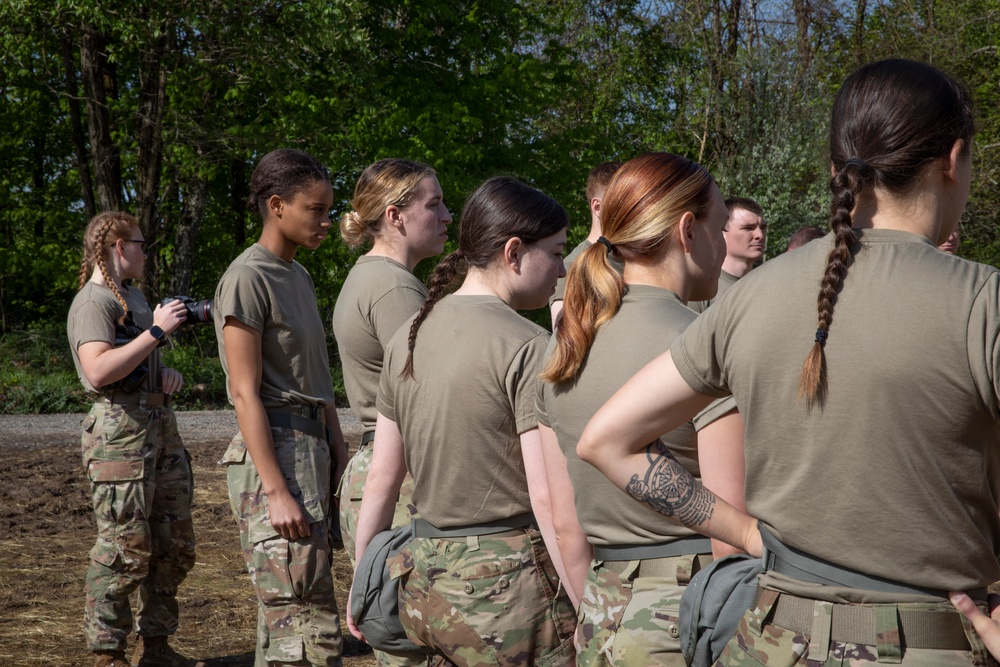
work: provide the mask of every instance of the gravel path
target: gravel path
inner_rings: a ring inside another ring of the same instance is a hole
[[[64,445],[79,447],[80,427],[84,414],[51,414],[47,415],[0,415],[0,448],[40,448]],[[237,430],[235,412],[231,410],[213,411],[176,411],[180,435],[185,441],[228,440]],[[361,426],[349,409],[338,409],[339,419],[345,436],[360,436]]]

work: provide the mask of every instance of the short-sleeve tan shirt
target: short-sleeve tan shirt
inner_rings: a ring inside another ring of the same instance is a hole
[[[347,276],[336,302],[332,322],[344,375],[345,388],[350,406],[366,432],[374,430],[377,415],[376,400],[385,347],[402,324],[418,311],[427,295],[427,289],[405,266],[385,256],[361,256]]]
[[[638,503],[576,454],[576,445],[591,416],[629,379],[647,363],[667,350],[670,344],[697,316],[672,291],[645,285],[630,285],[617,314],[597,331],[590,351],[576,379],[556,384],[538,381],[536,411],[539,422],[553,428],[567,461],[579,521],[590,542],[599,546],[657,544],[692,535],[693,531],[668,521],[664,516]],[[694,474],[698,476],[697,441],[691,422],[662,437],[674,455]],[[555,342],[554,337],[548,348],[550,354]]]
[[[519,315],[499,298],[491,296],[449,295],[436,304],[420,327],[414,352],[415,379],[398,378],[406,362],[409,321],[397,332],[387,348],[377,403],[378,412],[396,421],[403,439],[406,464],[414,480],[413,502],[421,516],[441,529],[510,518],[531,510],[519,435],[537,427],[534,409],[535,387],[549,333]]]
[[[228,378],[229,372],[223,333],[226,318],[231,317],[261,333],[262,373],[259,394],[264,407],[271,408],[297,404],[324,407],[333,403],[334,398],[324,326],[318,311],[314,285],[307,271],[295,261],[287,262],[259,244],[253,244],[230,264],[216,289],[213,314],[221,361]]]
[[[67,319],[67,331],[74,363],[79,379],[90,397],[96,397],[102,388],[94,388],[87,379],[80,363],[78,349],[80,345],[90,342],[105,342],[114,346],[116,338],[116,323],[125,312],[110,288],[104,285],[89,281],[78,292],[74,298]],[[153,323],[152,311],[139,289],[135,287],[123,287],[121,293],[127,304],[135,324],[142,329],[148,329]],[[154,367],[159,367],[158,361],[160,352],[156,347],[147,358],[147,365],[152,357],[156,357]],[[144,390],[151,391],[153,378],[147,377]]]
[[[903,583],[938,590],[971,590],[1000,580],[1000,517],[987,466],[988,454],[1000,447],[1000,303],[1000,273],[995,269],[939,252],[926,238],[900,231],[868,230],[837,299],[825,351],[829,391],[824,406],[811,409],[795,397],[802,364],[812,346],[817,325],[816,297],[832,244],[832,235],[772,260],[745,277],[676,340],[671,349],[678,370],[694,390],[717,397],[733,392],[746,422],[746,492],[749,511],[773,529],[785,543],[842,566]]]

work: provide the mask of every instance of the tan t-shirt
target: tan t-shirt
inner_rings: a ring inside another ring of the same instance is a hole
[[[96,397],[103,388],[94,388],[87,379],[80,363],[78,349],[80,345],[90,342],[106,342],[114,346],[116,339],[116,326],[124,311],[111,289],[105,285],[89,281],[77,293],[72,303],[67,320],[67,331],[74,363],[79,379],[90,397]],[[132,320],[139,329],[148,329],[153,323],[152,311],[139,289],[135,287],[122,287],[121,294],[128,305]],[[159,368],[160,350],[156,347],[144,363],[150,368]],[[160,385],[150,372],[141,388],[146,391],[152,391]]]
[[[1000,518],[985,464],[986,453],[1000,446],[998,398],[1000,391],[1000,272],[941,252],[923,237],[899,231],[873,230],[863,233],[863,247],[849,271],[836,304],[826,347],[828,393],[824,408],[811,410],[795,397],[802,364],[812,346],[817,325],[816,297],[832,244],[832,235],[774,259],[745,277],[676,340],[671,349],[679,371],[694,390],[716,397],[732,391],[746,422],[747,504],[751,513],[771,527],[785,543],[842,566],[911,585],[940,590],[970,590],[1000,580]]]
[[[385,256],[361,256],[348,275],[336,302],[332,322],[343,370],[345,388],[350,406],[366,432],[374,430],[377,415],[376,400],[383,360],[384,349],[401,325],[418,311],[427,295],[427,289],[405,266]]]
[[[314,285],[307,271],[297,262],[286,262],[259,244],[253,244],[231,263],[217,286],[213,311],[221,361],[228,378],[229,370],[224,342],[223,329],[226,317],[232,317],[261,333],[262,373],[259,395],[265,409],[294,404],[324,407],[334,402],[324,327],[318,312]]]
[[[693,301],[688,303],[688,307],[698,313],[702,313],[711,305],[719,300],[740,278],[728,273],[725,271],[721,271],[718,286],[718,290],[715,296],[710,299],[702,301]]]
[[[633,545],[662,543],[694,534],[691,530],[671,523],[662,515],[634,500],[576,454],[576,445],[591,416],[629,379],[647,363],[667,350],[670,344],[697,316],[672,291],[645,285],[630,285],[618,313],[598,330],[584,364],[575,380],[554,384],[539,380],[537,389],[536,410],[538,421],[554,430],[567,461],[579,521],[590,542],[596,545]],[[694,475],[698,476],[697,439],[691,422],[662,437],[672,452]],[[547,350],[550,354],[555,344],[554,336]]]
[[[593,244],[585,238],[582,242],[575,247],[564,259],[564,266],[567,272],[574,261],[578,258],[581,253]],[[550,307],[554,302],[564,300],[565,285],[566,277],[558,278],[555,291],[549,300]],[[620,260],[613,256],[609,260],[611,264],[621,274],[625,265]]]
[[[415,379],[398,378],[406,362],[409,321],[397,332],[387,348],[377,403],[378,412],[396,421],[403,439],[406,464],[414,480],[413,501],[420,515],[441,529],[505,519],[531,510],[519,435],[538,426],[534,412],[535,387],[549,333],[516,313],[499,298],[491,296],[448,295],[436,304],[420,327],[414,354]]]

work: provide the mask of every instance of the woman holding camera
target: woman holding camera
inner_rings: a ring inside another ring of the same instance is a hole
[[[307,271],[293,259],[300,247],[316,249],[328,234],[333,194],[327,170],[311,156],[299,150],[278,149],[262,157],[252,176],[250,206],[259,213],[264,223],[260,239],[231,263],[217,287],[213,309],[216,331],[230,399],[235,408],[239,429],[224,456],[231,505],[237,520],[246,563],[258,597],[257,665],[339,665],[342,643],[332,578],[331,491],[348,460],[335,406],[324,327],[318,311],[314,285]]]
[[[192,484],[190,458],[179,436],[169,398],[184,384],[180,373],[161,365],[159,345],[185,321],[186,307],[178,300],[151,310],[141,291],[125,282],[142,278],[147,246],[135,217],[125,212],[104,212],[91,219],[84,236],[84,255],[79,275],[80,287],[69,312],[67,330],[74,362],[81,382],[94,403],[83,424],[82,452],[90,483],[99,537],[91,552],[86,582],[85,633],[97,667],[129,667],[125,644],[134,624],[128,596],[139,589],[135,622],[139,642],[131,663],[141,665],[193,665],[167,645],[167,638],[178,630],[176,591],[195,561],[195,542],[191,518]]]

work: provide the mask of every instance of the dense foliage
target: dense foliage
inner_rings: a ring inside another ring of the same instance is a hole
[[[973,149],[975,182],[964,224],[964,255],[1000,265],[1000,236],[994,223],[1000,213],[1000,0],[689,0],[681,2],[638,0],[235,0],[6,0],[0,11],[0,334],[61,324],[74,293],[82,231],[93,212],[119,206],[135,212],[153,245],[143,286],[151,301],[172,293],[209,297],[223,269],[259,232],[259,221],[246,210],[247,181],[257,158],[277,146],[297,146],[321,158],[333,172],[337,213],[346,210],[354,181],[367,163],[392,155],[429,162],[437,169],[453,213],[478,182],[495,173],[514,174],[553,195],[572,213],[571,243],[584,236],[588,220],[582,194],[586,173],[597,161],[625,159],[652,148],[684,154],[708,166],[728,194],[756,197],[764,205],[772,229],[770,253],[780,252],[790,232],[802,224],[824,224],[828,197],[824,134],[832,92],[856,64],[894,54],[930,61],[962,77],[975,92],[981,129]],[[317,282],[321,311],[328,317],[354,256],[333,236],[320,250],[298,256]]]

